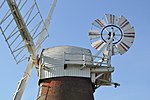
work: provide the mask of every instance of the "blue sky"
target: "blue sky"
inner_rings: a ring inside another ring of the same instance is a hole
[[[149,40],[150,34],[149,30],[150,16],[150,0],[58,0],[56,8],[52,17],[52,22],[49,28],[49,33],[50,37],[46,40],[42,47],[45,48],[62,45],[70,45],[82,47],[90,49],[93,53],[95,50],[90,46],[90,42],[88,38],[88,32],[91,27],[92,20],[103,17],[107,13],[111,13],[115,15],[119,16],[123,15],[130,21],[131,25],[135,27],[136,37],[133,45],[128,52],[121,56],[119,55],[113,57],[112,64],[115,68],[115,72],[113,74],[113,81],[117,82],[121,84],[121,86],[117,88],[111,87],[101,87],[96,90],[94,94],[96,100],[149,100],[150,96],[150,86],[149,88],[150,80],[150,68],[149,64],[150,60],[150,44]],[[1,49],[0,55],[1,69],[0,74],[1,78],[0,83],[0,100],[11,100],[16,88],[18,82],[22,76],[24,71],[26,67],[27,61],[21,63],[17,65],[16,64],[1,34],[0,38],[1,42],[0,43],[0,51]],[[26,89],[23,96],[22,100],[35,100],[37,95],[38,87],[38,80],[36,74],[36,70],[34,69]],[[45,17],[48,9],[48,2],[52,1],[50,0],[47,1],[43,0],[40,5],[42,13]]]

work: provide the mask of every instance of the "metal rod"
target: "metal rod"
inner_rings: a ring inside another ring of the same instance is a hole
[[[11,12],[9,13],[10,10],[8,10],[4,16],[0,23],[0,26],[11,14]]]
[[[4,33],[6,31],[13,21],[14,19],[13,17],[10,22],[8,24],[4,30]]]
[[[22,5],[19,10],[21,10],[27,2],[29,0],[26,0]]]
[[[27,12],[24,17],[24,18],[28,15],[27,19],[26,19],[25,23],[27,23],[32,13],[35,6],[35,4],[33,4],[29,10]],[[29,12],[29,16],[28,14]]]
[[[26,45],[22,46],[14,50],[13,51],[14,54],[16,52],[23,48],[24,50],[25,46]]]
[[[17,25],[12,31],[9,36],[8,36],[6,40],[8,40],[12,37],[18,32],[20,31],[15,29],[17,29]],[[15,30],[16,30],[16,31],[15,32]]]
[[[0,25],[0,29],[2,33],[2,34],[4,37],[7,44],[13,56],[14,60],[15,58],[16,63],[17,61],[13,53],[12,52],[13,51],[10,46],[7,40],[6,39],[6,35],[5,37],[4,32],[2,28],[1,27]]]
[[[5,0],[4,0],[0,6],[0,10],[1,8],[4,4],[5,2]]]
[[[35,30],[33,34],[32,33],[32,38],[33,38],[39,28],[42,23],[42,21],[40,21],[30,32],[31,34],[33,30]],[[41,33],[40,31],[39,35]]]
[[[37,12],[26,25],[28,26],[34,19],[38,16],[39,12]]]
[[[30,57],[24,57],[29,53],[27,52],[21,57],[20,58],[17,62],[18,63],[19,63],[27,59],[28,58]]]
[[[10,43],[10,46],[12,46],[19,37],[20,35],[19,33],[14,40]]]

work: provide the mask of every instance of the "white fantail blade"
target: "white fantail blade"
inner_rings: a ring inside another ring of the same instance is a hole
[[[115,15],[109,14],[105,14],[106,19],[108,22],[108,24],[113,24],[117,25],[119,20]]]
[[[129,46],[129,49],[131,47],[134,41],[134,37],[136,36],[124,36],[124,39],[123,37],[122,42]]]
[[[90,30],[89,32],[89,36],[90,40],[100,38],[100,34],[98,30]]]
[[[106,22],[105,22],[104,18],[100,19],[97,19],[91,24],[101,29],[106,26]]]
[[[121,55],[128,51],[128,50],[130,47],[127,43],[121,42],[121,43],[117,45],[119,52]]]
[[[123,38],[122,41],[124,43],[130,48],[132,46],[134,39],[132,38]]]
[[[133,27],[129,29],[124,31],[124,36],[122,40],[122,42],[117,46],[121,49],[119,49],[121,54],[122,54],[128,51],[128,50],[132,45],[134,41],[135,36],[134,27]]]
[[[133,33],[124,33],[124,38],[123,36],[122,42],[126,42],[127,44],[131,46],[133,44],[135,36],[135,35],[134,31]]]
[[[133,27],[129,29],[124,31],[124,37],[129,38],[133,38],[134,40],[135,36],[134,27]]]
[[[100,50],[104,47],[102,46],[105,46],[106,43],[100,40],[98,40],[96,41],[91,44],[92,46],[93,47],[99,51]]]
[[[127,30],[128,29],[132,28],[132,27],[129,22],[125,17],[121,16],[121,18],[119,18],[119,24],[118,24],[123,31]]]
[[[33,69],[34,64],[33,63],[32,59],[31,57],[29,61],[26,69],[23,76],[18,83],[18,84],[17,88],[13,97],[13,100],[21,100],[21,98],[25,89],[26,86],[29,78]]]

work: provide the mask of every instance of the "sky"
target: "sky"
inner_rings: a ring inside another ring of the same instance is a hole
[[[131,25],[135,27],[136,37],[134,43],[128,52],[123,55],[117,55],[112,58],[112,65],[116,68],[112,76],[113,81],[121,84],[121,86],[117,88],[111,87],[101,87],[96,90],[94,94],[95,100],[149,100],[150,96],[150,86],[149,88],[150,80],[150,67],[148,63],[150,62],[150,44],[149,40],[150,34],[149,30],[150,16],[150,0],[58,0],[54,13],[52,17],[52,21],[48,31],[49,31],[49,37],[43,44],[42,48],[46,48],[55,46],[66,45],[76,46],[83,47],[89,49],[93,52],[96,52],[90,45],[90,41],[88,37],[88,32],[92,26],[91,24],[95,19],[100,18],[109,13],[119,16],[123,15],[130,21]],[[17,82],[19,81],[23,74],[27,64],[27,60],[17,65],[14,60],[2,35],[0,37],[1,42],[0,43],[0,59],[1,67],[0,74],[1,78],[0,83],[0,100],[11,100],[17,86]],[[38,91],[38,80],[35,68],[34,69],[28,83],[22,98],[22,100],[36,100],[37,95]],[[41,11],[44,17],[44,19],[49,8],[49,3],[47,3],[52,1],[50,0],[42,0],[40,4]]]

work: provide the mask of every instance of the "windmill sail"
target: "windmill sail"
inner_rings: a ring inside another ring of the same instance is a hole
[[[34,64],[33,65],[32,59],[30,59],[27,65],[27,67],[22,78],[21,79],[18,83],[18,84],[15,94],[14,92],[13,100],[21,100],[21,98],[26,86],[29,78],[31,74]]]
[[[57,0],[53,0],[53,1],[50,8],[48,15],[45,21],[45,25],[43,27],[41,34],[40,34],[38,39],[37,40],[36,44],[37,52],[41,46],[41,45],[44,41],[48,35],[47,34],[47,30],[50,24],[51,18],[52,15],[57,2]]]
[[[36,59],[37,55],[37,49],[34,43],[38,40],[37,39],[42,32],[43,31],[42,29],[45,24],[36,1],[37,0],[2,0],[4,1],[0,1],[0,14],[1,12],[2,16],[0,16],[0,33],[2,33],[15,60],[18,63],[26,59],[31,55],[32,59]],[[46,33],[45,33],[46,35],[48,34]]]
[[[0,32],[4,37],[7,44],[16,62],[18,63],[26,59],[27,58],[29,58],[29,61],[25,72],[23,76],[19,82],[15,93],[13,97],[13,100],[21,100],[22,95],[24,91],[29,78],[32,71],[34,65],[36,65],[38,70],[38,50],[39,50],[41,45],[47,36],[47,29],[50,23],[51,16],[53,12],[54,8],[56,4],[57,0],[53,0],[53,2],[51,6],[50,11],[45,23],[44,22],[37,3],[36,0],[2,0],[4,1],[0,1],[0,14],[2,11],[2,16],[0,16]],[[36,46],[35,44],[36,42]],[[30,54],[30,58],[29,56]]]

